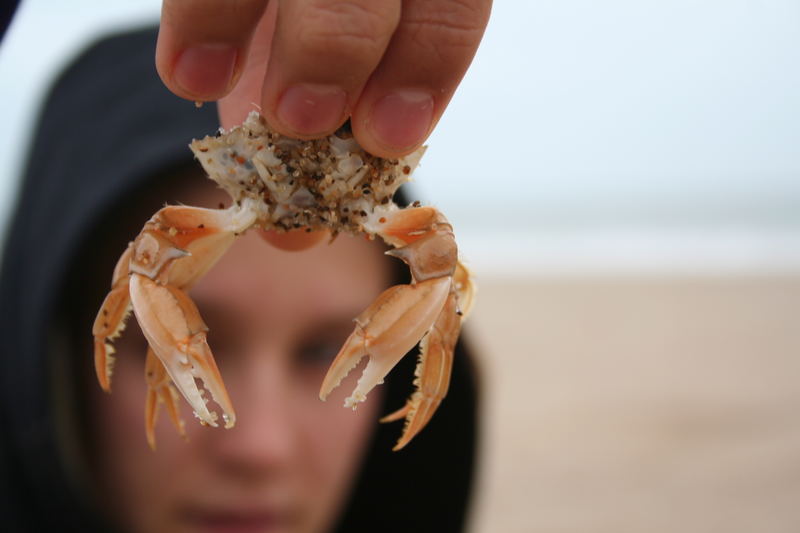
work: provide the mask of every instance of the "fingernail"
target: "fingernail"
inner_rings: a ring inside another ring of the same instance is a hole
[[[233,77],[237,56],[237,49],[227,44],[204,44],[187,48],[181,53],[176,62],[174,72],[174,80],[184,91],[201,99],[216,99],[227,93]]]
[[[389,148],[400,150],[412,147],[421,143],[428,133],[433,119],[434,101],[430,93],[424,91],[412,89],[406,89],[393,92],[383,97],[373,105],[370,118],[370,128],[378,142]]]
[[[344,118],[346,99],[346,93],[340,88],[335,86],[316,84],[298,84],[287,89],[280,98],[276,112],[278,120],[295,133],[302,136],[310,136],[327,133],[335,129]]]

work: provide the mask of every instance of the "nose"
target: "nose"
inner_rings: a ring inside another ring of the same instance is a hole
[[[297,431],[293,421],[291,395],[292,382],[285,359],[276,352],[277,348],[263,346],[241,355],[229,373],[222,369],[224,378],[236,411],[237,421],[233,428],[226,430],[221,428],[204,432],[212,459],[224,468],[246,474],[251,477],[268,474],[276,470],[285,469],[291,462],[296,449]]]

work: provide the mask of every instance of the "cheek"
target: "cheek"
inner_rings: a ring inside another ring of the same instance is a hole
[[[341,388],[324,403],[314,396],[315,402],[304,407],[297,423],[303,436],[302,443],[305,466],[305,479],[307,494],[315,499],[316,503],[309,517],[309,522],[319,524],[319,528],[311,526],[309,530],[324,530],[324,524],[330,524],[341,510],[349,494],[370,437],[377,427],[382,395],[379,387],[372,391],[367,400],[354,411],[343,407],[344,399],[355,386],[356,378],[351,375],[360,375],[360,368],[353,371],[343,383]]]
[[[186,454],[176,453],[178,447],[186,448],[186,444],[173,431],[158,431],[157,452],[151,450],[146,441],[144,423],[144,411],[146,387],[144,379],[144,357],[137,354],[120,351],[116,360],[112,384],[112,395],[107,395],[98,390],[94,396],[93,409],[96,426],[95,433],[95,474],[100,491],[101,504],[109,514],[132,531],[165,531],[170,529],[167,521],[169,505],[176,493],[175,478],[168,473],[176,470]],[[159,426],[168,422],[163,413],[159,418]]]
[[[343,400],[336,397],[329,398],[326,402],[322,402],[315,398],[319,405],[305,410],[305,432],[309,434],[313,433],[316,438],[310,440],[318,451],[316,455],[325,460],[335,468],[345,456],[358,457],[359,452],[378,423],[378,413],[381,397],[380,391],[374,390],[369,396],[366,402],[359,404],[358,409],[354,410],[343,407]]]
[[[93,408],[97,425],[95,432],[99,464],[100,468],[98,473],[104,482],[113,483],[121,477],[131,477],[143,461],[139,461],[147,451],[147,443],[142,441],[144,427],[143,423],[145,390],[143,375],[138,375],[137,367],[143,365],[145,359],[128,353],[118,353],[112,378],[112,392],[109,396],[100,392],[94,395]]]
[[[95,470],[104,506],[115,514],[125,516],[129,514],[128,509],[136,507],[143,503],[147,490],[151,464],[146,457],[148,450],[146,442],[142,442],[145,385],[143,379],[136,379],[136,362],[143,364],[145,359],[128,353],[118,352],[112,382],[112,394],[106,395],[100,392],[94,395],[93,408],[96,425],[95,433],[96,465]]]

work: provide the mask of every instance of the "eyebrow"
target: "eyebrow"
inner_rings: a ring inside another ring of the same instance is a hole
[[[333,336],[341,337],[343,341],[351,333],[355,326],[354,315],[343,313],[339,315],[321,320],[312,321],[308,327],[304,327],[301,331],[304,335],[308,334],[310,329],[313,334],[325,334]]]
[[[204,322],[222,326],[226,328],[241,322],[240,317],[236,311],[231,307],[217,301],[206,299],[192,295],[191,297],[195,304]]]

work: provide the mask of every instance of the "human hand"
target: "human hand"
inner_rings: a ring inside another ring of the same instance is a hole
[[[179,96],[196,101],[219,100],[220,123],[227,128],[241,123],[251,109],[258,109],[274,129],[287,136],[308,139],[330,134],[350,117],[354,136],[367,151],[383,157],[400,157],[418,148],[434,128],[473,58],[488,21],[492,0],[288,0],[164,0],[156,57],[157,69],[166,86]]]

